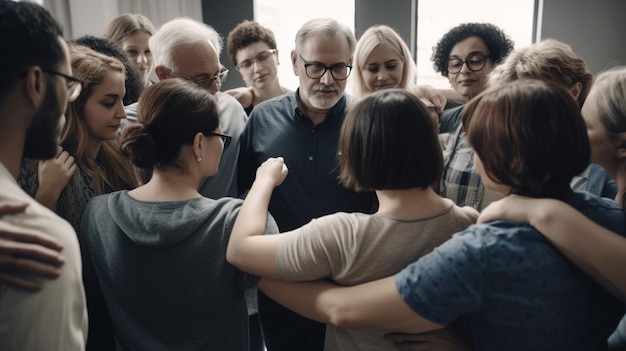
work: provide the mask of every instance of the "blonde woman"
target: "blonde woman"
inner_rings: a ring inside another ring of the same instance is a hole
[[[354,69],[349,81],[348,91],[357,96],[363,96],[374,91],[392,88],[399,88],[410,91],[415,88],[416,80],[416,66],[409,49],[403,40],[394,29],[385,25],[377,25],[366,30],[358,41],[356,46],[352,64]]]
[[[103,37],[110,40],[120,47],[137,70],[144,87],[146,87],[151,84],[149,77],[154,64],[152,54],[149,47],[148,42],[151,36],[155,34],[156,30],[151,21],[145,16],[138,14],[127,13],[119,16],[110,22],[105,31]]]

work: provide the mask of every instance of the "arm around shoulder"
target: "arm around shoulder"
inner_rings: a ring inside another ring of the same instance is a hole
[[[288,283],[266,279],[262,279],[259,283],[259,287],[265,294],[286,307],[308,318],[343,328],[381,328],[411,333],[418,333],[443,328],[443,326],[429,321],[414,312],[401,297],[395,285],[394,276],[383,279],[350,287],[340,286],[325,280],[300,283]]]
[[[626,276],[621,269],[626,266],[626,238],[619,235],[595,223],[570,206],[560,201],[551,199],[533,199],[511,195],[493,203],[483,210],[477,222],[482,223],[498,219],[504,219],[531,224],[571,261],[617,297],[626,302]]]

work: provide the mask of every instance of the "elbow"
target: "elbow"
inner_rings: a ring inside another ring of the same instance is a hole
[[[238,254],[238,250],[232,245],[229,244],[227,247],[226,254],[226,258],[227,262],[237,267],[241,263],[240,260],[240,255]]]
[[[322,301],[322,309],[325,319],[323,322],[340,328],[351,328],[358,327],[357,318],[351,309],[340,301]]]

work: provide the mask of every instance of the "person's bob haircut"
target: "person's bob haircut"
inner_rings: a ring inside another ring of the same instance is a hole
[[[356,102],[348,111],[341,129],[338,149],[339,153],[340,181],[347,187],[360,191],[409,189],[417,187],[424,188],[435,185],[440,181],[443,165],[442,155],[435,124],[427,109],[417,97],[401,89],[390,89],[369,94]]]
[[[510,193],[532,197],[544,197],[566,200],[571,193],[570,184],[572,177],[580,173],[588,166],[590,158],[590,146],[584,122],[578,105],[569,92],[563,87],[550,82],[524,79],[506,85],[489,88],[468,103],[462,113],[463,124],[470,144],[483,165],[486,176],[495,182],[512,188]]]

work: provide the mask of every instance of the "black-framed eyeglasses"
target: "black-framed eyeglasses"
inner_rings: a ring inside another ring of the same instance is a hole
[[[322,64],[318,62],[307,62],[302,56],[298,55],[304,64],[305,72],[308,77],[312,79],[320,79],[330,69],[331,74],[334,79],[339,81],[347,79],[351,72],[352,68],[350,64],[343,63],[339,63],[328,66]]]
[[[42,71],[46,73],[55,75],[63,77],[66,81],[67,85],[67,98],[68,102],[72,102],[76,100],[79,96],[82,90],[82,87],[84,83],[80,80],[76,78],[59,72],[54,70],[42,68]]]
[[[224,149],[228,148],[228,147],[231,143],[232,137],[227,135],[213,132],[210,132],[210,135],[220,137],[224,146]]]
[[[251,68],[255,62],[258,63],[262,63],[268,60],[272,55],[276,54],[277,50],[275,49],[270,49],[259,52],[255,57],[254,57],[250,59],[242,60],[236,67],[237,70],[247,70]]]
[[[478,53],[479,54],[473,54],[465,59],[457,58],[450,58],[447,63],[448,73],[458,73],[461,71],[464,64],[467,64],[468,69],[473,72],[481,71],[485,66],[486,62],[490,57],[486,55]]]
[[[229,71],[225,66],[221,66],[220,70],[213,76],[208,78],[197,79],[193,79],[183,75],[172,69],[169,69],[172,73],[181,78],[185,79],[194,83],[202,88],[209,90],[214,81],[216,81],[218,85],[222,85],[226,81]]]

